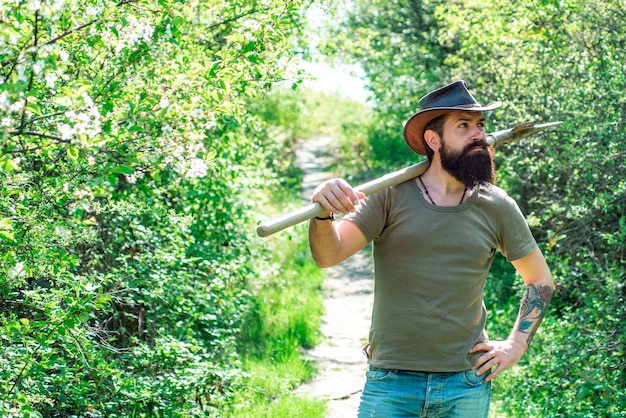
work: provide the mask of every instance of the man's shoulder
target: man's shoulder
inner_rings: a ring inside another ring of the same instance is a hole
[[[479,189],[479,193],[483,195],[493,197],[494,199],[503,200],[509,198],[508,193],[503,189],[493,184],[489,184],[485,185],[481,185]]]
[[[413,178],[402,182],[385,188],[371,195],[372,196],[376,195],[382,199],[386,199],[391,197],[397,195],[403,196],[418,188],[415,184],[416,180],[417,179]]]
[[[492,184],[487,185],[481,185],[478,192],[479,194],[479,200],[493,207],[498,207],[500,208],[504,206],[509,207],[514,207],[518,205],[513,198],[503,189],[497,186]]]

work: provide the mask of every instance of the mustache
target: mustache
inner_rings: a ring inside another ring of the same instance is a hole
[[[465,146],[463,150],[463,154],[467,153],[471,150],[477,147],[479,147],[484,150],[490,149],[491,145],[485,140],[479,140],[481,141],[476,141]]]

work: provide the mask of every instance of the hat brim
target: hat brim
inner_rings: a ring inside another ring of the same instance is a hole
[[[443,107],[426,109],[416,113],[405,123],[404,130],[404,138],[410,149],[421,155],[426,155],[426,151],[423,139],[424,129],[429,122],[438,117],[454,111],[462,111],[475,112],[492,111],[502,106],[502,102],[494,102],[485,106],[465,107]]]

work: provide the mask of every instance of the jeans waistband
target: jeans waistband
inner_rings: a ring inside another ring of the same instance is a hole
[[[369,368],[370,371],[387,371],[399,374],[410,375],[422,376],[427,375],[441,375],[461,373],[465,371],[445,372],[421,371],[408,370],[396,369],[391,369],[375,367],[370,365]]]

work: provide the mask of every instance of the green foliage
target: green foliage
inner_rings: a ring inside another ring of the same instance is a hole
[[[250,198],[259,187],[278,184],[281,172],[273,166],[290,167],[287,139],[273,137],[266,121],[247,111],[250,100],[279,80],[297,77],[286,68],[292,53],[291,35],[299,30],[301,1],[256,1],[244,2],[163,0],[137,1],[46,0],[5,2],[0,5],[0,345],[0,416],[205,416],[219,409],[232,395],[233,386],[244,376],[238,354],[243,327],[255,317],[255,303],[251,285],[267,269],[267,249],[252,237],[255,202]]]
[[[309,254],[304,228],[296,228],[294,234],[281,234],[268,239],[274,255],[272,265],[254,286],[256,319],[250,322],[244,333],[246,339],[241,350],[246,353],[243,368],[247,373],[241,380],[229,406],[224,412],[224,416],[249,417],[267,416],[285,418],[296,416],[322,417],[325,409],[322,401],[298,397],[290,393],[303,381],[310,379],[315,371],[313,365],[301,359],[301,347],[311,347],[319,342],[322,308],[321,295],[322,271],[316,268]]]
[[[402,122],[416,109],[418,98],[435,87],[457,79],[465,79],[478,99],[485,102],[501,100],[506,106],[488,116],[491,130],[505,129],[523,121],[543,122],[564,121],[558,128],[497,151],[498,182],[519,202],[560,286],[550,314],[520,366],[498,382],[494,400],[500,412],[512,416],[624,416],[625,405],[624,338],[626,334],[624,233],[626,200],[624,128],[626,76],[624,69],[626,34],[624,4],[619,1],[563,1],[521,2],[466,0],[451,2],[354,0],[336,16],[344,23],[329,36],[325,50],[352,60],[364,68],[377,101],[375,109],[380,118],[368,136],[372,157],[369,167],[381,167],[381,172],[397,169],[411,157],[401,137]],[[491,332],[504,338],[513,322],[521,293],[511,271],[496,260],[486,291],[492,317],[496,321]]]
[[[332,146],[328,149],[329,154],[339,153],[344,156],[342,164],[342,175],[348,178],[357,174],[361,175],[368,169],[367,165],[371,151],[367,134],[372,122],[375,118],[372,109],[366,105],[335,94],[328,94],[301,87],[294,90],[278,87],[251,108],[252,112],[271,122],[275,126],[281,127],[281,131],[274,134],[286,136],[295,145],[296,140],[318,136],[328,136],[333,138]],[[289,172],[284,172],[285,178],[300,179]]]
[[[290,356],[300,347],[313,347],[318,341],[317,331],[319,327],[322,311],[321,300],[310,297],[317,294],[321,288],[322,273],[311,261],[308,255],[309,250],[305,239],[298,243],[291,243],[289,252],[283,255],[281,260],[277,261],[276,267],[280,271],[269,271],[263,279],[256,299],[259,316],[262,320],[255,322],[256,326],[246,330],[251,340],[256,342],[254,349],[271,357]],[[290,307],[289,311],[280,310],[281,305]]]

